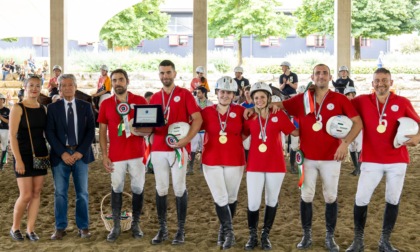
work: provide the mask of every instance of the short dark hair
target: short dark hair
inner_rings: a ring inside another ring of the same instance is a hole
[[[153,92],[149,91],[147,91],[144,95],[145,98],[147,98],[153,95]]]
[[[175,70],[175,66],[173,62],[169,60],[162,60],[164,61],[160,62],[159,67],[162,66],[170,66],[174,69],[172,70]]]
[[[316,67],[320,66],[324,66],[328,68],[328,71],[330,75],[331,73],[329,66],[325,65],[327,64],[320,63],[320,64],[315,65],[313,69],[313,73],[311,74],[314,74],[314,71]]]
[[[126,79],[126,80],[128,84],[129,80],[127,72],[123,69],[119,68],[120,69],[116,69],[111,72],[110,77],[112,79],[113,74],[118,73],[119,73],[123,74]]]
[[[388,69],[384,68],[379,68],[375,70],[374,74],[382,73],[391,75],[391,73]]]

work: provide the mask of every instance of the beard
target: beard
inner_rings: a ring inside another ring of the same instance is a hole
[[[119,86],[118,86],[114,88],[115,93],[119,95],[120,95],[124,94],[127,90],[127,87]]]

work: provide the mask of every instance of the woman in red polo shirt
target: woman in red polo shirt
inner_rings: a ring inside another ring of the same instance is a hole
[[[271,244],[269,238],[269,233],[275,218],[281,186],[286,172],[286,167],[282,149],[281,137],[279,133],[283,132],[286,135],[291,134],[298,137],[298,131],[283,111],[273,112],[269,109],[272,93],[271,89],[266,83],[258,82],[251,87],[251,96],[255,105],[255,114],[244,123],[244,135],[251,135],[251,141],[248,155],[247,172],[248,214],[248,224],[250,231],[250,236],[248,241],[245,246],[245,250],[252,250],[258,245],[257,226],[258,228],[259,211],[263,191],[265,188],[265,210],[264,223],[261,238],[261,246],[263,250],[267,250],[271,249]]]
[[[238,87],[234,79],[225,75],[216,82],[216,91],[218,100],[218,104],[204,108],[201,112],[203,120],[202,127],[205,131],[202,162],[204,175],[213,197],[216,207],[216,211],[220,221],[221,225],[217,244],[224,249],[230,248],[235,242],[232,223],[232,219],[235,213],[237,204],[237,197],[245,165],[245,160],[244,149],[242,143],[242,130],[244,121],[243,117],[244,107],[232,103],[234,97]]]

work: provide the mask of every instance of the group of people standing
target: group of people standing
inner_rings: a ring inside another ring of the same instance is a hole
[[[249,238],[244,246],[245,250],[252,250],[260,244],[263,250],[271,250],[270,232],[276,217],[282,183],[285,177],[286,169],[280,133],[300,137],[300,161],[302,178],[300,208],[303,236],[296,248],[305,249],[312,245],[312,230],[313,202],[318,174],[321,178],[325,207],[326,232],[325,245],[328,251],[340,251],[334,239],[338,210],[337,197],[341,162],[346,156],[350,145],[363,128],[363,150],[359,158],[362,163],[354,208],[355,237],[349,251],[364,251],[363,235],[369,202],[374,190],[385,174],[387,178],[386,205],[383,229],[379,244],[379,251],[396,251],[389,241],[398,213],[398,207],[409,156],[406,146],[415,146],[420,140],[420,133],[408,136],[404,145],[397,148],[391,145],[398,130],[398,118],[408,117],[419,123],[420,119],[408,100],[389,91],[393,83],[390,72],[383,68],[377,69],[373,76],[372,86],[376,92],[368,95],[361,95],[351,100],[339,93],[330,91],[328,85],[332,78],[329,67],[323,64],[315,65],[311,78],[314,84],[286,101],[274,102],[271,87],[262,81],[247,86],[242,78],[243,68],[236,68],[241,74],[235,78],[222,76],[216,83],[217,104],[209,104],[206,100],[207,90],[202,68],[197,68],[197,79],[191,91],[174,84],[177,73],[173,62],[164,59],[159,65],[159,75],[163,88],[151,96],[149,104],[162,106],[164,126],[136,128],[130,127],[134,116],[134,105],[147,105],[145,98],[127,91],[130,81],[126,70],[118,69],[111,72],[110,79],[114,94],[103,102],[99,109],[99,139],[103,158],[102,162],[111,179],[111,203],[113,227],[107,237],[108,242],[115,242],[121,233],[121,218],[122,196],[126,173],[131,176],[132,206],[131,232],[134,238],[144,237],[139,223],[144,200],[145,164],[148,160],[153,164],[156,186],[156,208],[159,226],[156,236],[150,241],[155,246],[169,239],[167,217],[170,176],[176,200],[177,230],[172,241],[173,245],[184,244],[188,202],[186,179],[189,153],[194,153],[189,144],[198,135],[202,142],[202,171],[213,198],[220,226],[216,245],[227,250],[236,244],[232,222],[238,205],[238,194],[244,170],[246,175],[248,201],[247,212]],[[25,210],[28,217],[26,237],[34,241],[39,239],[35,232],[35,222],[39,207],[43,178],[47,171],[33,169],[33,156],[48,156],[44,131],[51,146],[50,154],[55,187],[55,206],[56,230],[50,239],[59,240],[66,235],[69,178],[72,174],[76,193],[76,221],[80,237],[89,239],[88,191],[88,164],[93,161],[91,146],[94,135],[94,122],[91,105],[74,98],[77,84],[73,74],[60,74],[57,83],[63,99],[45,108],[36,101],[42,87],[38,76],[29,77],[25,83],[25,96],[22,102],[14,105],[10,115],[10,134],[16,174],[20,195],[15,205],[13,223],[10,234],[15,241],[24,239],[19,229]],[[342,140],[328,134],[328,120],[337,115],[347,116],[352,122],[351,130]],[[286,76],[280,78],[280,90],[297,89],[297,76],[292,78],[286,70]],[[246,103],[253,103],[253,109],[233,103],[239,89],[248,86]],[[258,226],[263,190],[265,194],[265,208],[261,235],[258,239]],[[175,126],[185,133],[179,140],[169,133]],[[250,144],[246,161],[243,140],[250,136]],[[150,153],[145,150],[145,136],[151,136]],[[288,116],[293,116],[299,123],[298,129]],[[28,146],[30,138],[36,148]],[[307,107],[308,101],[312,100],[312,106]],[[291,68],[284,62],[285,70]],[[196,99],[191,92],[196,91]]]

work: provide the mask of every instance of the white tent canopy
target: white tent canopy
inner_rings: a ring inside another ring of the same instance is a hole
[[[99,32],[103,25],[113,16],[123,10],[143,0],[120,0],[116,1],[108,0],[66,0],[67,22],[67,38],[77,40],[89,42],[95,42],[99,40]],[[13,0],[3,2],[1,8],[0,23],[4,24],[0,30],[0,39],[12,37],[50,37],[50,0]]]

